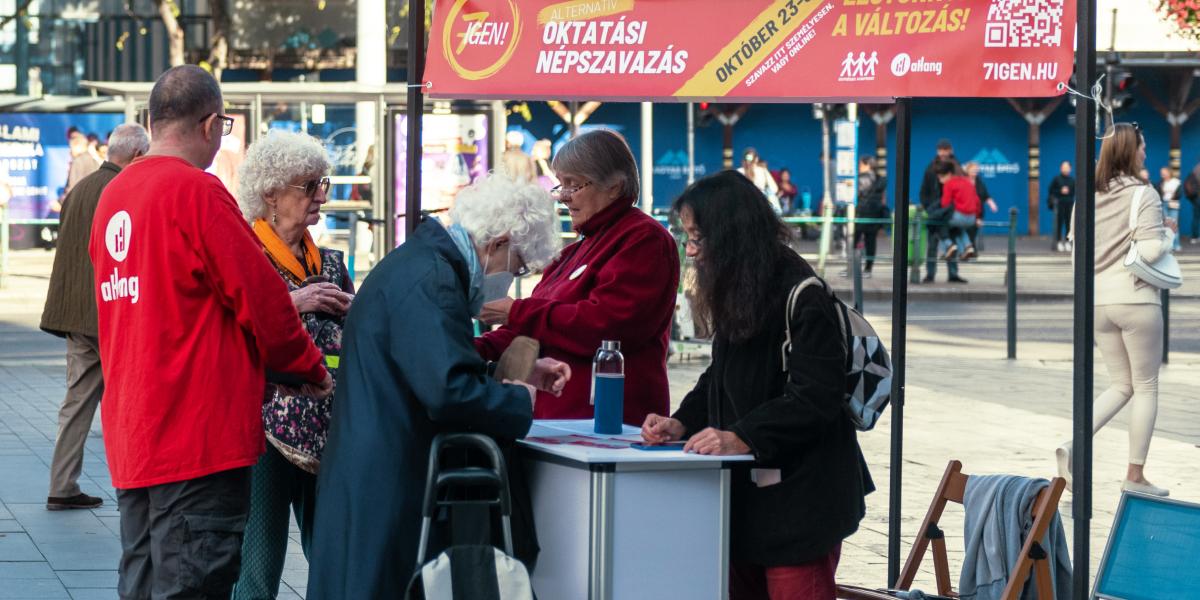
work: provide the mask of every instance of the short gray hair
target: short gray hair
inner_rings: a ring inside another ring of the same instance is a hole
[[[614,130],[598,129],[581,134],[567,142],[559,151],[553,160],[552,167],[556,173],[560,171],[582,175],[591,181],[604,186],[620,185],[621,197],[636,202],[640,196],[640,180],[636,161],[626,140]]]
[[[519,255],[530,268],[540,268],[549,262],[558,252],[561,246],[559,221],[553,200],[545,190],[536,184],[517,182],[505,173],[492,173],[458,192],[450,215],[452,220],[466,229],[475,244],[485,245],[498,237],[508,234]]]
[[[109,161],[120,162],[127,162],[133,159],[134,155],[138,153],[144,154],[148,151],[150,142],[147,132],[141,125],[134,123],[126,123],[115,128],[107,139]]]
[[[200,118],[209,113],[222,111],[223,101],[220,85],[210,73],[195,65],[179,65],[169,69],[159,76],[152,88],[148,101],[148,108],[150,127],[157,130],[160,125]]]
[[[265,216],[267,209],[264,197],[270,193],[284,188],[293,180],[300,177],[322,177],[329,171],[330,163],[324,147],[312,136],[275,129],[250,146],[243,161],[238,169],[238,183],[236,197],[243,214],[248,222]]]

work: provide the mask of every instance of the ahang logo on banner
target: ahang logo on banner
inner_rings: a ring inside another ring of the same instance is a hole
[[[980,173],[986,178],[993,178],[998,175],[1019,175],[1021,171],[1020,164],[1009,160],[998,148],[982,148],[971,160],[979,164],[980,168]]]

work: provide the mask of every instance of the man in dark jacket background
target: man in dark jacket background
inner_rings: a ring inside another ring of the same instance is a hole
[[[1049,185],[1047,202],[1049,207],[1055,214],[1055,238],[1053,249],[1059,252],[1065,252],[1070,251],[1070,242],[1066,239],[1070,228],[1070,220],[1073,213],[1073,206],[1075,194],[1075,180],[1071,173],[1071,162],[1063,161],[1060,166],[1060,171]]]
[[[950,161],[958,164],[951,142],[942,138],[937,144],[936,155],[925,170],[919,193],[919,199],[929,221],[934,222],[926,224],[927,236],[927,252],[926,275],[921,283],[932,283],[936,277],[938,256],[937,251],[938,241],[949,233],[944,221],[948,219],[952,211],[946,211],[941,208],[942,188],[936,173],[936,167],[939,162]],[[947,264],[949,283],[966,283],[966,279],[959,278],[957,262],[952,261]]]
[[[122,124],[109,136],[109,158],[95,171],[82,179],[73,187],[64,201],[57,247],[45,306],[40,326],[45,331],[67,339],[67,391],[59,412],[59,429],[50,471],[50,482],[46,508],[52,510],[97,508],[103,499],[83,493],[78,483],[82,468],[84,446],[97,407],[103,394],[103,382],[97,338],[97,312],[94,291],[95,280],[88,247],[94,214],[102,192],[123,168],[149,150],[149,138],[145,130],[138,124]]]

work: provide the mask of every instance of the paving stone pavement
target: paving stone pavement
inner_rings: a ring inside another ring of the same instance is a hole
[[[57,409],[64,389],[65,366],[23,365],[9,361],[0,367],[0,599],[87,598],[116,598],[116,563],[119,556],[119,519],[107,473],[98,418],[89,437],[81,485],[85,492],[106,498],[104,508],[88,511],[48,512],[44,510],[48,468],[55,434]],[[949,458],[961,460],[967,473],[1006,473],[1046,477],[1054,475],[1052,448],[1070,436],[1070,421],[1060,405],[1069,404],[1070,382],[1067,368],[1033,359],[1013,363],[992,358],[935,358],[911,355],[906,415],[902,546],[904,556]],[[891,415],[889,411],[874,430],[859,437],[879,491],[868,497],[868,514],[859,531],[845,542],[839,574],[840,581],[879,586],[886,578],[889,432]],[[1095,509],[1092,524],[1092,569],[1094,573],[1117,504],[1127,449],[1127,435],[1118,422],[1096,437]],[[1200,435],[1158,435],[1152,447],[1148,474],[1178,498],[1200,502]],[[294,524],[279,598],[303,598],[307,570]],[[677,403],[703,369],[701,359],[671,363],[672,396]],[[950,508],[945,518],[952,573],[957,573],[962,561],[962,509]],[[1184,356],[1164,376],[1163,388],[1193,386],[1197,379],[1183,366],[1200,364],[1200,356]],[[962,371],[974,373],[960,388],[938,387],[948,379],[959,380]],[[1071,495],[1066,494],[1060,507],[1069,536]],[[917,585],[932,589],[932,565],[928,562]],[[1167,398],[1161,414],[1170,416],[1182,400]]]

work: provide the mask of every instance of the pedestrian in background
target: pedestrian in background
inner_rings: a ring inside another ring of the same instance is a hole
[[[835,577],[843,540],[856,531],[865,513],[864,496],[874,489],[845,403],[845,348],[833,298],[822,281],[800,292],[793,313],[787,312],[791,290],[800,282],[816,276],[811,266],[790,247],[791,234],[758,190],[736,174],[724,172],[702,179],[686,189],[674,205],[687,236],[686,251],[697,267],[702,308],[714,327],[713,360],[672,416],[647,415],[641,436],[650,443],[687,439],[684,450],[706,455],[754,454],[755,464],[740,463],[733,469],[729,516],[730,584],[730,600],[825,600],[835,598]],[[792,345],[782,358],[780,352],[789,331]]]
[[[948,228],[945,222],[951,215],[941,207],[942,188],[936,172],[938,163],[949,162],[958,165],[951,142],[946,139],[940,139],[937,144],[935,157],[926,168],[919,191],[919,199],[926,214],[927,251],[926,266],[926,274],[921,283],[933,283],[937,274],[938,248],[940,240],[948,237]],[[948,282],[966,282],[958,276],[958,262],[947,262]]]
[[[125,169],[105,188],[96,211],[88,250],[96,272],[99,345],[105,385],[102,416],[108,463],[120,513],[122,556],[119,566],[118,593],[123,598],[227,598],[238,575],[242,538],[250,502],[250,468],[264,451],[262,411],[266,369],[306,382],[303,394],[322,398],[331,391],[332,381],[320,354],[305,331],[285,287],[220,179],[202,171],[210,165],[234,120],[224,114],[220,86],[204,69],[186,64],[166,70],[153,85],[148,104],[152,141],[148,154]]]
[[[250,146],[238,173],[237,202],[278,275],[288,287],[292,303],[309,335],[324,355],[327,368],[333,371],[339,360],[344,317],[350,307],[354,288],[340,251],[317,247],[307,229],[320,219],[320,208],[327,200],[330,164],[324,148],[315,139],[303,134],[274,130]],[[309,556],[316,499],[316,474],[326,441],[331,411],[331,399],[306,396],[284,386],[268,383],[261,417],[268,445],[251,472],[250,508],[242,547],[241,570],[232,598],[252,600],[276,597],[287,554],[290,510],[295,514],[303,554]]]
[[[1178,222],[1180,210],[1181,181],[1173,173],[1170,167],[1161,167],[1160,172],[1160,180],[1157,187],[1163,202],[1164,217]],[[1177,251],[1181,250],[1180,238],[1177,234],[1174,241],[1173,250]]]
[[[1194,244],[1200,243],[1200,163],[1197,163],[1192,169],[1184,180],[1181,187],[1183,195],[1187,198],[1192,205],[1192,218],[1190,231],[1192,236],[1189,243]]]
[[[1161,201],[1153,187],[1139,175],[1145,159],[1145,140],[1136,125],[1117,123],[1102,144],[1096,169],[1095,238],[1095,338],[1108,372],[1110,385],[1095,401],[1094,433],[1098,431],[1132,400],[1132,411],[1129,421],[1129,453],[1127,474],[1121,489],[1167,497],[1168,490],[1151,484],[1145,477],[1144,469],[1157,415],[1159,374],[1162,358],[1163,323],[1159,290],[1136,277],[1123,263],[1132,241],[1136,241],[1139,255],[1150,264],[1172,249],[1177,224],[1169,219],[1164,223]],[[1071,446],[1069,442],[1056,449],[1059,474],[1071,481]],[[1141,193],[1135,228],[1129,226],[1131,205]]]
[[[779,202],[779,189],[775,180],[771,175],[759,153],[752,147],[747,147],[743,153],[743,162],[738,171],[748,178],[767,198],[772,207],[778,213],[782,212]]]
[[[793,214],[796,210],[795,200],[798,194],[798,188],[792,180],[790,170],[785,167],[779,170],[777,181],[779,191],[778,195],[781,207],[784,214]]]
[[[1071,220],[1073,212],[1075,196],[1075,179],[1072,174],[1072,167],[1070,161],[1063,161],[1060,166],[1060,171],[1051,181],[1048,188],[1047,202],[1048,206],[1055,214],[1054,227],[1054,243],[1052,247],[1055,251],[1062,252],[1071,251],[1073,242],[1068,239],[1068,233],[1072,226]]]
[[[998,208],[985,183],[979,175],[980,165],[974,161],[968,161],[964,166],[964,170],[969,180],[974,184],[976,193],[980,201],[979,212],[975,224],[967,230],[970,243],[975,247],[977,253],[983,250],[982,245],[978,238],[979,231],[983,224],[984,210],[985,205],[989,211],[993,213],[997,212]]]
[[[864,154],[859,161],[858,194],[856,210],[856,218],[873,219],[886,219],[889,213],[885,198],[887,183],[886,177],[877,174],[875,157]],[[856,248],[862,243],[865,251],[865,265],[862,274],[863,278],[870,278],[877,253],[877,237],[884,225],[871,223],[869,224],[856,224],[853,243]]]
[[[67,392],[59,411],[59,426],[50,471],[50,483],[46,509],[53,510],[97,508],[103,504],[102,498],[83,493],[78,483],[82,468],[85,445],[95,413],[105,390],[97,338],[96,279],[88,251],[93,219],[102,192],[121,170],[149,150],[149,138],[145,130],[138,124],[122,124],[109,137],[109,159],[101,164],[98,170],[80,180],[72,189],[64,203],[55,258],[40,326],[42,330],[66,339],[67,351]]]
[[[959,174],[957,166],[950,162],[941,162],[936,171],[943,190],[941,209],[952,211],[948,219],[949,235],[939,242],[939,254],[951,264],[959,259],[969,260],[975,256],[975,250],[968,237],[967,230],[975,225],[981,205],[973,184],[967,176]]]

